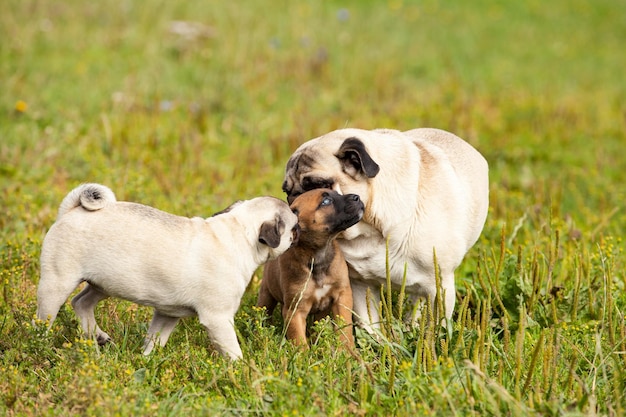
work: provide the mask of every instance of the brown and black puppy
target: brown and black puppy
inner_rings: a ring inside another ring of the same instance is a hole
[[[341,329],[343,341],[350,347],[354,346],[354,339],[352,333],[352,308],[353,304],[347,264],[335,238],[338,234],[359,222],[364,214],[364,205],[357,194],[342,195],[329,189],[316,189],[299,195],[291,205],[292,211],[298,215],[298,224],[300,228],[300,235],[296,243],[286,252],[276,259],[266,263],[257,305],[265,308],[270,316],[278,303],[282,303],[282,315],[287,329],[286,336],[296,344],[306,346],[306,319],[309,314],[313,314],[316,320],[331,314],[335,317],[340,316],[347,326]]]

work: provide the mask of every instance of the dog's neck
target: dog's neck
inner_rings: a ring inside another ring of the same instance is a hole
[[[220,236],[221,242],[225,247],[235,247],[237,241],[234,236],[245,239],[253,250],[253,258],[244,264],[242,263],[246,276],[250,270],[250,277],[256,268],[265,263],[270,259],[270,252],[267,246],[258,244],[258,229],[250,226],[243,222],[230,211],[225,211],[212,216],[204,220],[209,224],[216,234]]]

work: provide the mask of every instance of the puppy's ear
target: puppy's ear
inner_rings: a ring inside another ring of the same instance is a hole
[[[263,223],[260,228],[259,235],[259,242],[267,245],[272,248],[276,248],[280,245],[281,235],[284,231],[285,225],[283,220],[278,217],[273,221],[268,221]]]
[[[362,141],[353,137],[345,140],[335,155],[343,164],[345,169],[348,174],[354,177],[359,172],[364,174],[369,178],[375,177],[378,173],[380,169],[378,164],[373,160],[367,151]]]

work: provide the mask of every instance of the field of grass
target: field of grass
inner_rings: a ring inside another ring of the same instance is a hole
[[[4,0],[0,10],[0,415],[394,415],[617,416],[626,414],[626,260],[623,237],[626,232],[626,53],[626,8],[622,2],[571,0],[511,2],[493,1],[338,1],[264,2],[80,1]],[[82,182],[100,182],[112,188],[120,200],[136,201],[184,216],[207,216],[238,199],[267,194],[280,197],[284,165],[292,151],[304,141],[340,127],[412,129],[426,126],[451,130],[477,147],[490,163],[491,192],[490,211],[483,235],[457,271],[457,305],[450,333],[424,321],[419,328],[409,328],[398,318],[405,307],[397,293],[385,298],[381,341],[358,332],[358,358],[340,350],[330,322],[315,323],[311,349],[303,353],[284,341],[280,319],[271,323],[254,307],[260,274],[255,275],[235,320],[245,359],[232,364],[214,353],[197,319],[182,320],[167,345],[146,358],[139,352],[152,311],[124,301],[108,300],[97,309],[98,319],[116,343],[101,347],[81,338],[76,317],[67,303],[50,333],[30,324],[35,312],[41,242],[65,193]]]

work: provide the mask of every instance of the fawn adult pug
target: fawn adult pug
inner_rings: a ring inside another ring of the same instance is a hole
[[[37,317],[52,324],[61,306],[81,282],[86,282],[85,288],[71,300],[85,334],[95,337],[101,345],[111,339],[96,323],[93,310],[98,302],[110,296],[121,298],[155,308],[144,346],[144,354],[149,354],[157,342],[163,347],[180,318],[197,315],[217,350],[234,360],[243,356],[234,327],[234,316],[253,273],[261,264],[280,255],[292,245],[298,218],[283,201],[270,197],[261,197],[235,203],[224,211],[206,219],[180,217],[144,205],[128,202],[117,202],[114,193],[107,187],[97,184],[84,184],[71,191],[61,203],[57,219],[44,238],[41,255],[41,275],[37,293],[38,301]]]
[[[290,203],[304,191],[319,188],[330,188],[339,192],[358,194],[366,205],[363,220],[340,235],[338,241],[350,268],[350,276],[353,293],[355,314],[366,329],[372,331],[372,325],[379,322],[377,307],[380,301],[380,286],[386,279],[386,247],[387,241],[390,278],[395,287],[401,285],[406,264],[406,290],[413,300],[428,298],[433,302],[437,291],[434,259],[435,255],[440,271],[446,319],[451,319],[455,303],[454,271],[479,237],[487,216],[489,191],[487,162],[477,150],[454,134],[438,129],[423,128],[403,132],[385,129],[377,130],[343,129],[334,131],[304,143],[295,151],[287,162],[283,189]],[[366,298],[367,288],[371,289],[371,296]]]
[[[284,322],[287,327],[286,336],[296,344],[306,346],[306,319],[311,313],[317,320],[332,313],[333,318],[341,317],[346,327],[340,328],[342,341],[348,346],[354,346],[354,339],[352,333],[352,294],[346,261],[335,239],[338,234],[360,221],[364,212],[364,205],[356,194],[342,195],[330,189],[315,189],[298,196],[289,207],[298,215],[298,223],[300,230],[298,241],[288,250],[276,259],[270,261],[265,265],[257,305],[266,308],[270,316],[277,304],[281,303]]]

